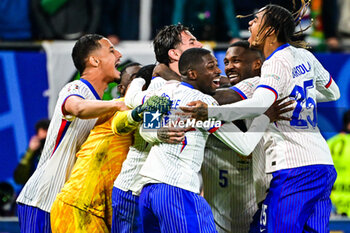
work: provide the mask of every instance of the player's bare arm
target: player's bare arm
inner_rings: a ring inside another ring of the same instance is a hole
[[[109,112],[121,111],[128,110],[124,102],[118,101],[110,101],[90,100],[86,100],[77,96],[70,96],[66,101],[62,107],[63,114],[68,115],[73,115],[77,117],[82,119],[86,119],[95,118],[100,116]]]
[[[213,96],[214,99],[218,101],[219,105],[222,105],[234,103],[239,101],[242,100],[242,97],[235,91],[231,89],[225,89],[221,90],[217,90],[215,94]]]
[[[180,107],[180,109],[184,112],[188,114],[193,118],[197,120],[201,120],[204,121],[208,120],[208,105],[205,103],[201,101],[197,100],[198,101],[192,101],[186,105],[190,107]]]

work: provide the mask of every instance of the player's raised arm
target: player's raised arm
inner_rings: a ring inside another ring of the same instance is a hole
[[[143,78],[136,78],[131,82],[127,92],[125,96],[125,102],[128,107],[133,108],[137,107],[138,105],[142,104],[142,101],[147,92],[148,91],[142,91],[142,89],[146,82]]]
[[[66,99],[62,106],[62,111],[64,115],[72,115],[82,119],[87,119],[99,117],[100,115],[113,111],[113,112],[118,111],[126,110],[128,109],[123,102],[115,101],[109,101],[91,100],[87,100],[82,98],[78,96],[71,96]]]

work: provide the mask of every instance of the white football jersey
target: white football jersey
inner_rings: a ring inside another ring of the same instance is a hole
[[[36,170],[26,184],[18,197],[17,202],[42,209],[47,212],[50,212],[53,203],[57,195],[60,191],[64,184],[68,179],[76,159],[75,154],[87,138],[97,119],[80,119],[76,117],[67,115],[63,115],[62,106],[68,97],[74,95],[86,99],[93,100],[100,99],[97,93],[93,87],[88,81],[81,79],[67,84],[60,92],[53,116],[49,127],[45,145],[42,152],[39,163]]]
[[[271,91],[266,99],[274,96],[276,100],[285,97],[289,97],[296,100],[296,106],[294,111],[287,113],[286,116],[292,117],[292,121],[280,121],[269,126],[264,138],[264,148],[266,156],[266,172],[270,173],[279,170],[318,164],[328,165],[332,165],[333,163],[329,149],[325,140],[320,133],[317,124],[317,108],[316,97],[321,92],[334,97],[328,100],[334,100],[339,91],[329,74],[315,57],[307,50],[300,48],[296,48],[288,44],[284,44],[275,50],[263,63],[260,82],[257,88],[265,90],[256,90],[252,98],[247,100],[228,105],[216,107],[208,108],[208,116],[223,120],[234,120],[256,115],[261,112],[257,107],[257,103],[264,103],[264,93]],[[332,91],[328,88],[333,86]]]
[[[248,232],[252,218],[257,209],[257,204],[265,199],[267,190],[271,179],[271,175],[265,173],[265,156],[263,148],[263,142],[262,138],[252,153],[252,158],[248,158],[240,155],[236,152],[228,147],[214,136],[210,135],[206,143],[204,161],[201,169],[203,178],[204,196],[208,203],[211,207],[218,232]],[[244,99],[251,98],[256,88],[260,81],[260,77],[254,77],[242,81],[230,88],[235,91]],[[245,122],[248,127],[252,124],[252,119],[245,119]]]
[[[266,172],[273,172],[278,170],[317,164],[333,164],[332,158],[328,147],[317,126],[317,111],[316,94],[317,90],[327,88],[332,81],[331,76],[314,56],[314,55],[305,49],[294,47],[286,44],[279,47],[274,53],[269,56],[263,64],[261,73],[261,80],[257,88],[266,88],[274,92],[278,99],[288,96],[296,100],[296,108],[287,115],[292,116],[292,121],[280,121],[275,124],[270,124],[266,133],[264,136],[266,160]]]
[[[187,190],[192,192],[199,193],[200,185],[200,181],[198,176],[203,160],[205,144],[210,133],[213,133],[232,148],[243,153],[250,153],[259,141],[268,124],[269,120],[265,115],[260,118],[255,120],[250,128],[254,133],[243,134],[238,128],[231,123],[222,124],[206,125],[203,122],[203,127],[194,127],[193,130],[186,132],[184,141],[180,144],[174,144],[158,143],[153,146],[145,163],[140,172],[140,174],[146,177],[146,183],[154,183],[159,182],[164,183]],[[157,95],[164,96],[173,101],[172,109],[176,111],[180,106],[184,106],[191,101],[200,100],[211,106],[217,105],[217,101],[210,96],[206,95],[195,89],[190,85],[186,83],[169,83],[157,91]],[[244,149],[249,147],[249,150]]]
[[[152,146],[152,144],[145,141],[140,135],[139,131],[137,129],[134,134],[134,143],[130,148],[126,158],[122,165],[122,168],[120,173],[117,177],[114,183],[114,187],[116,187],[126,192],[130,190],[132,191],[134,195],[139,195],[143,185],[141,181],[142,177],[139,172],[145,161]]]
[[[152,146],[152,144],[145,141],[140,135],[138,129],[134,134],[134,144],[130,148],[126,159],[123,163],[121,171],[114,183],[114,187],[116,187],[126,192],[131,190],[134,195],[139,195],[143,185],[142,177],[139,172],[145,161]],[[135,83],[129,87],[127,94],[132,94],[131,98],[128,98],[128,106],[133,108],[141,104],[144,100],[147,93],[151,93],[165,85],[167,81],[161,77],[157,76],[158,77],[152,77],[151,83],[146,91],[140,91],[145,82],[140,82],[139,85],[134,85],[138,83]]]
[[[151,149],[147,159],[140,172],[141,175],[145,176],[144,183],[158,183],[160,182],[175,186],[192,192],[199,193],[200,187],[200,182],[198,174],[202,164],[204,152],[204,147],[209,133],[205,132],[201,129],[196,128],[192,131],[186,132],[184,141],[180,144],[171,144],[163,143],[155,144]],[[210,96],[202,93],[186,83],[174,83],[163,86],[161,89],[157,90],[157,95],[170,98],[173,102],[172,110],[177,110],[180,106],[184,106],[191,101],[200,100],[210,105],[217,105],[217,101]]]
[[[265,199],[270,182],[272,178],[272,174],[266,174],[265,169],[266,158],[264,148],[264,139],[262,138],[255,148],[252,154],[253,177],[255,188],[256,202],[259,203]],[[231,88],[240,94],[243,99],[252,98],[254,92],[260,81],[260,77],[255,77],[247,79],[240,82]],[[246,126],[249,127],[253,121],[250,119],[245,119]]]
[[[249,227],[253,216],[257,209],[254,184],[253,179],[253,166],[251,157],[247,157],[241,156],[223,143],[213,135],[210,135],[206,143],[204,159],[201,171],[202,172],[203,182],[204,197],[210,206],[212,211],[218,232],[231,232],[244,233],[249,231]]]

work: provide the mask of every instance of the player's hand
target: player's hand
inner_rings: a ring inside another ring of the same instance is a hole
[[[185,133],[193,128],[191,127],[176,127],[168,123],[165,127],[161,127],[161,128],[157,130],[157,135],[158,139],[165,143],[173,144],[177,144],[182,142],[185,138]]]
[[[197,100],[198,101],[192,101],[186,105],[190,107],[180,107],[180,108],[183,112],[187,114],[192,118],[196,119],[197,120],[205,121],[208,120],[208,105],[205,103],[201,101]]]
[[[126,105],[124,101],[118,101],[112,100],[114,101],[116,105],[117,111],[125,111],[130,109],[126,106]]]
[[[145,112],[154,112],[158,111],[161,114],[165,114],[169,112],[171,108],[172,102],[172,101],[165,97],[156,96],[152,96],[143,104],[138,106],[132,111],[131,115],[134,120],[138,122],[142,120],[143,114]]]
[[[284,100],[289,97],[285,97],[281,99],[276,101],[270,107],[264,114],[268,116],[270,118],[270,122],[272,122],[282,120],[291,121],[291,119],[292,118],[288,117],[282,115],[284,114],[293,110],[294,110],[295,106],[292,105],[295,103],[295,100],[290,100],[286,102],[283,103]]]
[[[176,144],[180,143],[184,140],[185,136],[185,132],[184,128],[165,127],[161,127],[161,128],[157,130],[157,135],[158,139],[165,143]]]

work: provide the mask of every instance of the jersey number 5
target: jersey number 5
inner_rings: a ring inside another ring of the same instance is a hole
[[[313,98],[309,97],[308,96],[308,90],[314,87],[313,82],[313,80],[306,80],[308,81],[304,81],[303,87],[296,85],[292,91],[290,95],[290,97],[296,100],[297,104],[293,112],[292,119],[289,124],[297,128],[308,128],[308,122],[312,127],[316,127],[317,123],[317,108],[316,103]],[[301,119],[300,114],[302,110],[304,103],[306,107],[306,109],[309,109],[313,107],[313,116],[307,115],[306,119]]]
[[[228,183],[228,181],[227,177],[228,171],[226,170],[219,170],[219,176],[220,182],[219,180],[219,185],[223,188],[227,187]]]

